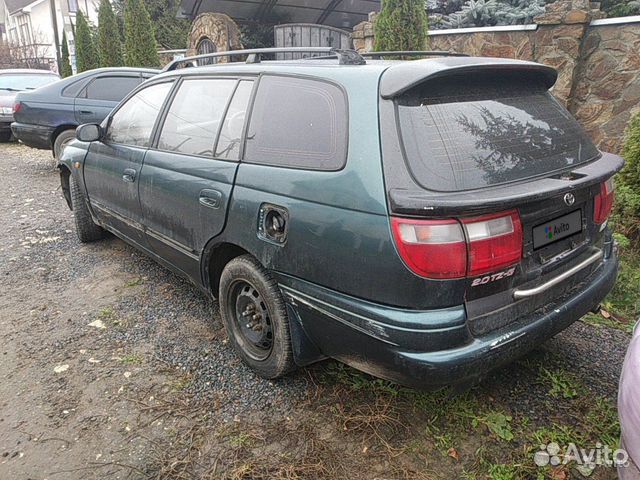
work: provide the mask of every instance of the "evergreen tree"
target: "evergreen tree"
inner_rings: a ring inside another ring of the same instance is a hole
[[[125,42],[125,58],[127,66],[142,67],[160,67],[160,61],[157,49],[157,44],[155,39],[153,26],[149,15],[142,0],[126,0],[124,16]]]
[[[65,30],[63,32],[61,48],[61,64],[59,67],[59,73],[62,78],[65,78],[73,75],[72,68],[70,62],[68,44]]]
[[[379,51],[418,50],[424,50],[428,48],[428,20],[424,0],[385,0],[380,14],[375,24],[375,33],[376,37],[375,50]]]
[[[614,17],[635,15],[640,14],[640,0],[601,0],[601,9],[607,13],[609,17]]]
[[[99,64],[98,52],[89,25],[82,12],[79,10],[76,15],[75,45],[76,51],[76,65],[78,73],[100,67]]]
[[[101,0],[99,8],[98,19],[98,47],[101,67],[112,67],[123,66],[124,62],[122,52],[122,46],[118,24],[110,0]]]
[[[176,18],[180,5],[180,0],[145,0],[145,5],[155,28],[155,37],[157,42],[162,48],[171,49],[178,49],[187,48],[188,42],[188,36],[191,26],[190,20]]]
[[[428,0],[426,6],[431,19],[435,19],[434,28],[461,28],[503,25],[525,24],[533,22],[533,18],[544,13],[546,4],[552,0],[467,0],[463,2],[459,0]]]

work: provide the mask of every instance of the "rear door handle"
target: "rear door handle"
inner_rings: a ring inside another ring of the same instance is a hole
[[[80,113],[83,114],[91,114],[95,113],[93,111],[85,110],[80,110]]]
[[[222,199],[222,192],[215,190],[204,189],[200,192],[199,199],[199,203],[204,206],[208,208],[217,209],[220,207]]]
[[[122,177],[123,181],[130,183],[134,183],[136,178],[137,172],[136,170],[132,169],[125,169]]]

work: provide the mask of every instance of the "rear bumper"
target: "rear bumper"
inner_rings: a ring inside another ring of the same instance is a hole
[[[26,145],[34,148],[45,149],[51,149],[51,141],[50,143],[51,136],[54,130],[52,127],[14,122],[11,125],[11,130],[16,138]]]
[[[276,274],[287,302],[297,314],[293,320],[297,322],[308,339],[322,353],[375,376],[420,389],[436,389],[448,385],[478,382],[492,370],[518,358],[563,330],[587,313],[605,297],[614,285],[618,268],[617,258],[612,252],[586,280],[553,303],[513,322],[498,330],[474,337],[468,328],[464,306],[432,311],[415,311],[396,309],[345,296],[291,277]],[[294,342],[294,350],[299,347],[299,339]]]
[[[1,114],[0,117],[0,131],[6,132],[7,131],[11,131],[11,124],[13,121],[13,117],[14,116],[10,115]]]

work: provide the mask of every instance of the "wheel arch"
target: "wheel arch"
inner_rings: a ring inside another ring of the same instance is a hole
[[[201,264],[202,264],[202,272],[203,284],[206,289],[214,298],[218,298],[218,293],[220,282],[220,278],[225,266],[233,259],[240,256],[251,253],[245,249],[235,244],[227,242],[219,242],[206,247]]]
[[[59,164],[58,168],[59,168],[60,172],[61,188],[65,199],[68,206],[70,210],[73,210],[71,199],[70,186],[70,180],[71,172],[67,166],[63,164]]]
[[[55,142],[57,138],[60,134],[61,133],[66,130],[76,129],[78,126],[77,124],[67,123],[66,123],[56,127],[54,131],[51,133],[50,142],[50,147],[53,152]]]

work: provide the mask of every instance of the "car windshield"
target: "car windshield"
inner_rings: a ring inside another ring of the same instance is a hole
[[[399,99],[397,103],[400,133],[408,165],[415,179],[425,188],[438,191],[457,191],[474,189],[526,179],[585,163],[598,157],[599,153],[582,128],[552,96],[543,85],[533,83],[528,79],[505,76],[503,78],[443,79],[420,86]]]
[[[15,91],[35,89],[58,80],[57,76],[52,74],[45,73],[41,74],[4,74],[0,75],[0,89],[4,90]]]

